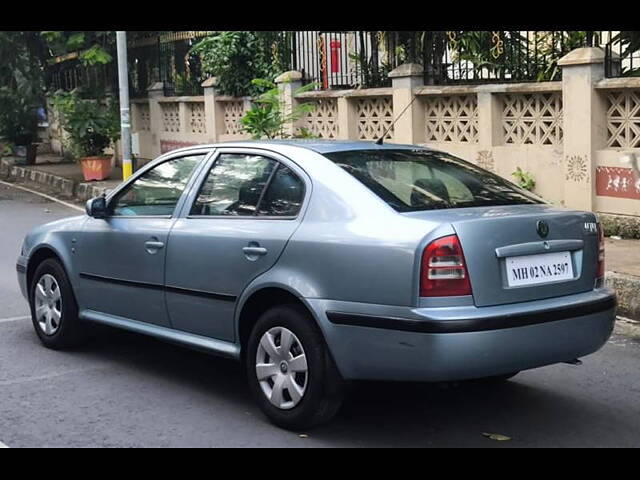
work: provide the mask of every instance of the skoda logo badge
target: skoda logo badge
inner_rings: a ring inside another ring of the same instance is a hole
[[[539,220],[536,225],[536,228],[537,232],[541,238],[546,238],[548,235],[549,231],[549,227],[547,223],[545,221]]]

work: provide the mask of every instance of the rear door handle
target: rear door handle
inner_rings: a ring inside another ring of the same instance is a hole
[[[263,247],[248,246],[243,248],[243,252],[247,255],[252,255],[250,256],[259,255],[261,256],[266,254],[267,253],[267,249]]]

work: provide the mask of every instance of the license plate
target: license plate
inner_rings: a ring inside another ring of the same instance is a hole
[[[532,285],[573,279],[573,272],[570,252],[556,252],[550,253],[511,257],[506,257],[506,263],[508,286],[513,286]]]

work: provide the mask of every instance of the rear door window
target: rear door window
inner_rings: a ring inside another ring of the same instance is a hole
[[[333,152],[324,155],[357,179],[397,211],[404,212],[448,208],[544,203],[540,198],[495,174],[482,169],[470,163],[447,154],[428,150],[386,149],[384,150],[361,150]]]
[[[259,155],[227,153],[221,153],[208,174],[190,211],[191,216],[252,216],[256,214],[256,210],[264,189],[273,172],[277,165],[275,160]]]

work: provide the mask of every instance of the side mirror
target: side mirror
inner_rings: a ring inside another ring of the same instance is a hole
[[[106,200],[104,196],[100,196],[91,199],[87,201],[86,206],[86,214],[94,218],[105,218],[107,215],[107,209]]]

